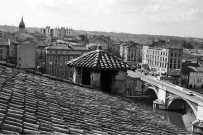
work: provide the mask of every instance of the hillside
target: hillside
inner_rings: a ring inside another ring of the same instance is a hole
[[[142,44],[149,44],[153,42],[151,41],[162,40],[174,40],[181,41],[181,43],[184,39],[187,43],[191,43],[194,49],[195,48],[203,48],[203,38],[185,37],[170,36],[164,35],[157,35],[139,34],[121,33],[110,32],[94,31],[76,30],[74,30],[74,33],[77,35],[83,34],[87,34],[89,38],[90,37],[94,35],[97,35],[110,36],[110,38],[114,40],[119,40],[117,39],[124,41],[132,40],[133,41],[138,42]],[[13,32],[18,30],[18,28],[17,26],[13,26],[3,25],[4,26],[0,26],[0,30],[9,32]],[[29,31],[28,32],[32,33],[36,31],[40,31],[40,28],[34,27],[27,27],[25,28]]]
[[[10,32],[14,32],[18,30],[18,27],[17,26],[13,26],[4,25],[0,26],[0,30],[3,31]],[[35,31],[39,31],[40,29],[36,27],[26,27],[27,31],[30,33],[34,33]]]

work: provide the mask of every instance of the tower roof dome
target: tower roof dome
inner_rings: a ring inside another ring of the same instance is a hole
[[[25,24],[23,20],[23,16],[19,25],[19,29],[25,29]]]

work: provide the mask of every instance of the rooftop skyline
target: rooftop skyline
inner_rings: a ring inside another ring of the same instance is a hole
[[[0,25],[13,25],[18,26],[23,14],[24,21],[26,27],[42,27],[51,26],[52,28],[59,27],[71,27],[74,29],[93,31],[121,32],[139,34],[171,35],[173,36],[196,37],[203,38],[203,0],[17,0],[1,0],[0,11],[1,12]]]

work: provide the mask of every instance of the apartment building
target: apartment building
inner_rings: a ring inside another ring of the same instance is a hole
[[[138,64],[142,62],[142,52],[143,46],[140,44],[133,41],[130,41],[126,42],[120,45],[120,55],[124,61],[128,63],[129,64],[137,66]]]
[[[203,68],[201,67],[187,66],[186,70],[188,71],[184,73],[186,74],[183,74],[183,77],[188,84],[188,87],[191,88],[203,88]]]
[[[46,26],[46,28],[42,28],[40,29],[40,33],[47,35],[50,35],[51,37],[58,38],[62,39],[67,36],[73,36],[74,33],[72,28],[66,27],[68,28],[60,27],[62,28],[57,27],[53,29],[51,28],[49,27],[51,26]]]
[[[143,50],[142,61],[143,64],[148,64],[150,68],[155,68],[158,73],[162,73],[162,74],[166,73],[167,75],[176,76],[180,76],[181,74],[182,65],[182,61],[183,49],[170,44],[166,44],[165,46],[159,47],[155,47],[143,46]]]
[[[88,50],[86,47],[82,46],[70,46],[69,44],[65,43],[58,43],[56,44],[51,45],[53,46],[46,47],[46,73],[50,75],[60,77],[60,78],[71,79],[73,75],[73,71],[72,68],[68,67],[65,63],[70,60],[75,58],[83,54],[84,53],[88,52]]]

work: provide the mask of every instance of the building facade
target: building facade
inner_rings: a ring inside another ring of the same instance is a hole
[[[2,39],[0,39],[0,61],[7,61],[7,60],[9,56],[9,44],[8,40]]]
[[[50,35],[51,37],[58,38],[62,39],[67,36],[73,36],[74,34],[73,29],[68,27],[67,28],[61,27],[62,28],[57,27],[53,29],[51,28],[49,27],[51,26],[46,26],[46,28],[42,28],[40,29],[40,33],[47,35]]]
[[[155,47],[143,46],[143,50],[142,61],[143,64],[148,64],[150,68],[155,68],[159,74],[162,73],[166,73],[167,75],[176,76],[176,75],[179,76],[181,75],[182,63],[182,61],[183,49],[179,48],[176,48],[175,46],[168,44],[170,45],[166,45],[163,47]]]
[[[35,69],[36,67],[36,43],[31,41],[24,41],[26,42],[22,42],[18,44],[17,49],[17,64],[20,68]]]
[[[120,49],[120,55],[124,61],[128,63],[129,64],[136,66],[141,63],[142,63],[142,52],[143,46],[138,43],[136,43],[132,41],[128,41],[128,42],[121,44]]]
[[[186,74],[183,74],[184,79],[188,82],[188,85],[186,85],[190,88],[203,88],[203,68],[199,67],[188,66],[187,68],[187,72],[184,73]]]
[[[55,44],[46,48],[46,73],[50,75],[60,77],[60,78],[71,79],[73,74],[73,72],[72,68],[67,67],[65,63],[70,60],[75,58],[83,54],[84,53],[88,52],[88,48],[87,50],[86,47],[78,46],[69,46],[71,45],[64,43],[60,43],[62,44]]]

